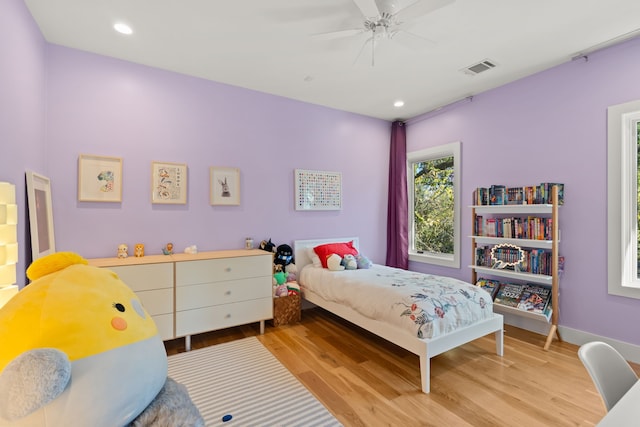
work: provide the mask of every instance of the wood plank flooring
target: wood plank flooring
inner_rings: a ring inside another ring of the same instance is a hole
[[[549,351],[542,349],[546,337],[509,326],[505,327],[504,357],[496,356],[493,334],[433,358],[431,364],[431,394],[423,394],[420,390],[420,376],[418,357],[347,322],[321,309],[303,310],[302,322],[278,327],[267,326],[264,335],[260,335],[257,324],[192,336],[192,349],[254,335],[346,426],[594,426],[607,412],[590,378],[577,356],[577,346],[554,340]],[[165,342],[168,354],[184,351],[184,339]],[[631,365],[639,372],[638,365]]]

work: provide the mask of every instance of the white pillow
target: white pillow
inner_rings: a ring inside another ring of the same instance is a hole
[[[315,252],[313,247],[309,247],[308,250],[308,255],[312,262],[315,268],[322,268],[322,265],[319,257]]]

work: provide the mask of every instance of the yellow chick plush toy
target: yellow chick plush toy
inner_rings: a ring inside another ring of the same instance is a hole
[[[154,322],[142,306],[136,295],[112,271],[90,266],[81,256],[68,252],[59,252],[37,260],[27,269],[27,275],[32,281],[0,309],[0,426],[74,426],[109,427],[126,425],[136,418],[158,394],[167,379],[167,356]]]

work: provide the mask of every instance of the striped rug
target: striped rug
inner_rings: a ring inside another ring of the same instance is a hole
[[[339,426],[340,424],[332,415],[254,336],[234,341],[174,355],[168,357],[168,371],[170,377],[186,386],[192,399],[204,418],[207,426]],[[225,416],[231,416],[230,420],[224,422]]]

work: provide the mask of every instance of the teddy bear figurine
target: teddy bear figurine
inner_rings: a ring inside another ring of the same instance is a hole
[[[134,245],[134,256],[137,257],[144,257],[144,244],[139,243]]]
[[[118,246],[117,253],[117,258],[127,258],[128,256],[128,246],[125,244],[121,244]]]

